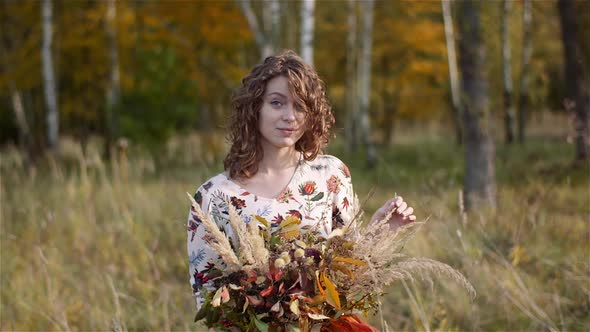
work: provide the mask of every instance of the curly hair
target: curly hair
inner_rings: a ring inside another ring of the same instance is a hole
[[[260,142],[261,136],[258,125],[259,115],[267,82],[273,78],[281,75],[287,78],[290,92],[293,96],[296,107],[305,111],[305,131],[303,135],[295,144],[295,149],[302,153],[305,160],[313,160],[321,153],[331,137],[331,129],[335,121],[330,104],[327,100],[324,83],[313,68],[304,62],[295,52],[288,50],[266,58],[262,63],[255,66],[252,70],[242,81],[241,85],[235,92],[232,98],[232,114],[230,118],[228,140],[231,145],[230,150],[224,161],[224,169],[228,171],[230,178],[237,179],[250,178],[257,173],[259,163],[263,157],[263,151]]]

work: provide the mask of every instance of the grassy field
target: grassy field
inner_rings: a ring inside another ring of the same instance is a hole
[[[193,192],[204,180],[222,170],[220,161],[200,149],[198,135],[168,145],[167,150],[156,155],[133,151],[111,163],[103,162],[91,145],[84,155],[74,142],[64,144],[65,159],[58,164],[49,162],[31,171],[25,170],[18,152],[6,148],[0,156],[1,194],[1,293],[0,330],[197,330],[192,321],[195,312],[188,282],[185,222],[189,207],[185,192]],[[434,258],[455,267],[466,275],[479,293],[473,302],[463,290],[443,278],[432,285],[419,282],[393,285],[384,299],[384,318],[392,330],[456,330],[555,330],[590,331],[590,177],[588,167],[571,168],[573,148],[562,139],[534,138],[525,146],[497,146],[498,207],[497,211],[476,211],[466,214],[462,211],[460,193],[463,168],[462,150],[448,137],[424,137],[408,134],[393,148],[380,150],[380,162],[376,171],[365,170],[361,155],[344,154],[337,141],[329,150],[350,165],[356,191],[363,202],[371,192],[364,209],[370,214],[396,192],[415,207],[417,218],[428,222],[404,250],[412,255]]]

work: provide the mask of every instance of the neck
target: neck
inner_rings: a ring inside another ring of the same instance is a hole
[[[259,163],[258,172],[263,173],[269,174],[276,173],[280,172],[288,168],[296,166],[299,160],[300,156],[300,152],[296,151],[294,147],[278,148],[266,146],[263,143],[263,149],[264,153],[263,158]]]

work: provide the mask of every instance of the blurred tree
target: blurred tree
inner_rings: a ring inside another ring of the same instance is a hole
[[[532,47],[532,5],[531,0],[523,0],[523,7],[522,22],[523,26],[523,44],[521,71],[520,79],[518,117],[518,138],[520,143],[524,143],[525,139],[526,124],[531,103],[530,100],[530,86]]]
[[[373,21],[374,0],[367,0],[361,3],[362,13],[363,14],[361,35],[362,45],[362,53],[359,59],[359,66],[358,75],[360,110],[359,109],[360,123],[360,128],[364,144],[366,150],[367,162],[368,167],[372,168],[376,166],[376,152],[372,140],[372,134],[369,115],[371,84],[371,73]]]
[[[346,91],[345,95],[346,119],[346,128],[345,132],[346,148],[348,152],[354,151],[357,146],[356,131],[357,133],[356,119],[358,111],[357,76],[357,71],[358,67],[356,66],[358,54],[357,39],[357,2],[354,0],[348,0],[347,30],[346,47]]]
[[[501,36],[502,40],[503,76],[503,101],[504,124],[505,142],[509,144],[513,143],[515,134],[514,125],[514,118],[515,120],[513,101],[513,82],[511,66],[511,58],[510,35],[509,33],[510,27],[509,19],[512,5],[512,0],[502,0],[502,13]]]
[[[472,209],[486,205],[496,207],[495,170],[494,160],[495,156],[494,144],[490,131],[491,122],[489,114],[488,87],[486,80],[484,68],[486,57],[486,49],[481,37],[480,14],[481,3],[465,0],[460,2],[459,24],[460,38],[459,42],[460,64],[462,75],[462,85],[464,97],[463,127],[465,131],[464,140],[465,165],[464,188],[465,209]]]
[[[462,142],[462,123],[461,119],[462,115],[462,104],[460,98],[460,83],[457,66],[455,43],[451,6],[450,0],[441,0],[443,15],[443,19],[445,31],[445,35],[449,73],[451,96],[453,115],[453,123],[455,127],[456,143],[461,144]]]
[[[254,35],[261,57],[264,58],[272,54],[275,50],[276,45],[273,45],[272,36],[268,35],[278,30],[278,26],[271,26],[275,21],[275,14],[278,18],[279,12],[277,7],[279,5],[277,0],[266,0],[270,3],[263,2],[263,19],[264,24],[262,28],[259,26],[258,20],[249,0],[237,0],[243,13],[246,18],[249,25],[250,29]]]
[[[393,135],[393,127],[398,118],[430,120],[448,116],[440,110],[449,110],[448,114],[452,114],[452,104],[444,101],[448,98],[449,74],[445,40],[445,33],[440,4],[436,2],[376,2],[375,25],[379,27],[374,34],[373,77],[374,87],[372,97],[376,102],[372,118],[375,128],[379,128],[383,134],[383,139],[386,144],[391,144]],[[412,33],[407,33],[410,26]]]
[[[107,88],[105,114],[105,156],[110,160],[113,140],[118,136],[118,115],[115,111],[120,101],[120,78],[117,33],[117,5],[116,0],[108,0],[107,5],[108,6],[105,26],[109,47],[110,67],[109,84]]]
[[[43,69],[43,77],[45,97],[46,107],[46,112],[48,147],[51,152],[57,152],[58,148],[59,130],[59,117],[57,99],[57,92],[52,51],[53,39],[53,0],[43,0],[42,4],[43,40],[41,49]]]
[[[585,76],[584,60],[578,38],[578,25],[577,16],[573,0],[559,0],[558,5],[562,30],[562,38],[565,64],[564,68],[566,84],[566,95],[563,103],[567,111],[574,113],[575,123],[575,161],[587,161],[590,156],[590,125],[589,121],[590,113],[590,102],[588,92],[588,87]]]
[[[312,66],[314,62],[313,55],[314,32],[315,18],[315,0],[303,0],[301,8],[301,55],[304,61]]]
[[[18,16],[12,15],[11,10],[14,10],[14,6],[9,6],[7,2],[2,2],[2,13],[0,17],[0,29],[1,33],[0,48],[0,58],[2,61],[0,64],[0,71],[4,79],[0,81],[0,86],[7,86],[10,96],[11,104],[18,133],[18,145],[25,152],[25,163],[29,166],[31,160],[34,156],[34,142],[33,137],[23,102],[21,90],[19,89],[15,72],[17,67],[14,55],[21,49],[27,38],[26,34],[31,33],[19,31],[17,22]],[[3,125],[2,132],[7,129]]]

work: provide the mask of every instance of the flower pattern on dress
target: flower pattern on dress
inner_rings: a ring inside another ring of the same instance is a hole
[[[281,192],[277,197],[277,201],[281,203],[289,203],[289,200],[295,200],[293,193],[290,188],[287,188]]]
[[[333,175],[327,180],[327,188],[329,192],[336,194],[339,192],[341,183],[340,179],[337,176]]]
[[[315,193],[316,189],[316,185],[315,181],[307,181],[299,186],[299,191],[301,195],[305,196],[309,196]]]
[[[335,228],[344,226],[352,217],[351,203],[355,202],[349,169],[342,161],[335,157],[327,155],[318,155],[313,161],[301,160],[290,181],[276,198],[266,198],[243,188],[228,177],[227,173],[221,173],[209,179],[197,189],[194,196],[195,200],[217,225],[230,238],[230,244],[237,243],[229,222],[229,206],[234,206],[245,223],[256,222],[260,217],[267,220],[276,228],[284,218],[293,216],[303,221],[301,226],[319,227],[326,236]],[[224,264],[208,245],[211,239],[205,235],[204,227],[199,226],[202,222],[190,209],[187,224],[187,238],[190,281],[198,308],[202,302],[202,292],[207,290],[208,281],[215,277],[208,274],[214,267],[223,268]]]

